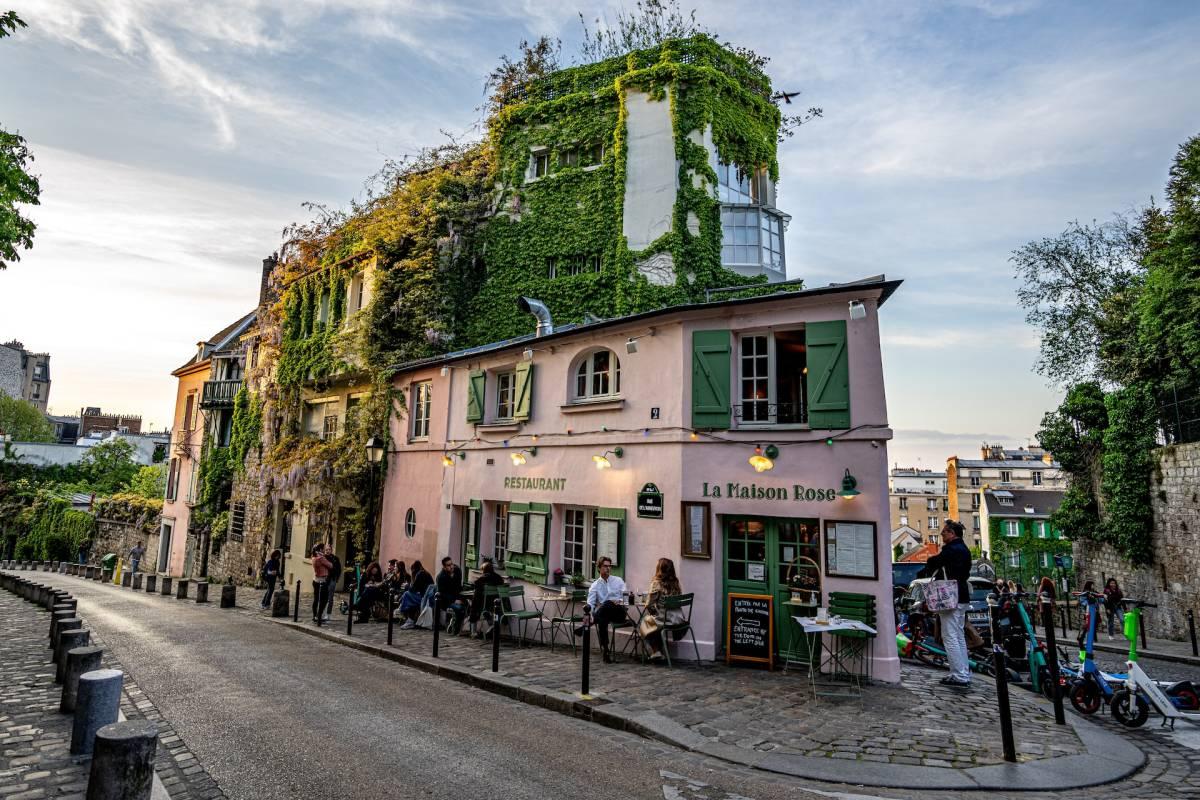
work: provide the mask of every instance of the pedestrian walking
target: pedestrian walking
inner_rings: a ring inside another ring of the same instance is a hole
[[[136,545],[129,550],[130,568],[130,572],[137,574],[140,562],[144,556],[145,550],[143,542],[139,541]]]
[[[262,575],[266,584],[266,591],[261,603],[261,608],[266,609],[270,607],[280,570],[280,565],[282,554],[280,550],[276,549],[270,555],[268,559],[263,565]]]
[[[958,604],[956,608],[938,612],[940,620],[943,643],[945,647],[951,674],[941,680],[942,684],[959,687],[970,687],[971,681],[965,633],[966,612],[971,598],[968,582],[972,561],[970,550],[961,539],[964,529],[960,522],[947,519],[941,531],[943,544],[939,553],[928,560],[925,567],[918,573],[918,577],[940,577],[943,573],[947,580],[955,580],[958,585]]]
[[[334,551],[332,545],[327,549],[326,557],[331,563],[327,586],[328,586],[326,606],[324,614],[324,620],[328,621],[331,617],[334,601],[334,596],[337,590],[338,583],[343,573],[343,566],[341,561]]]
[[[325,544],[317,543],[311,552],[311,561],[314,572],[313,586],[314,594],[312,605],[313,623],[318,622],[319,618],[324,612],[326,601],[326,593],[328,589],[328,577],[332,564],[325,554]]]
[[[1112,642],[1114,635],[1114,622],[1119,623],[1123,631],[1124,618],[1122,606],[1123,595],[1116,578],[1108,578],[1103,593],[1105,610],[1107,621],[1107,639]]]

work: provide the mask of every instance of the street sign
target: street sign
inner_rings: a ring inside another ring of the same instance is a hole
[[[639,492],[637,499],[637,514],[638,518],[663,519],[663,495],[654,483],[646,483]]]

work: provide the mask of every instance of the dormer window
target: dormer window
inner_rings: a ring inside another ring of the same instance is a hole
[[[596,351],[588,355],[579,363],[575,373],[575,399],[582,400],[611,397],[620,393],[620,361],[614,352],[605,349]]]

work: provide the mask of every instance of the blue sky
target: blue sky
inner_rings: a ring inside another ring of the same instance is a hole
[[[387,0],[9,0],[31,27],[0,46],[0,124],[29,138],[44,188],[36,247],[0,277],[0,335],[52,353],[52,409],[67,413],[85,404],[142,414],[160,427],[169,420],[176,387],[168,372],[188,358],[196,343],[254,306],[260,260],[278,246],[283,226],[305,216],[301,201],[343,205],[383,161],[440,140],[440,129],[471,135],[483,97],[482,76],[523,38],[560,36],[566,61],[574,57],[581,32],[577,14],[612,16],[617,4]],[[959,0],[955,2],[697,2],[698,19],[724,38],[772,57],[769,71],[778,89],[802,90],[801,106],[821,105],[826,114],[782,146],[779,204],[793,217],[788,234],[789,275],[817,284],[881,273],[907,281],[882,314],[891,424],[898,432],[889,457],[903,464],[941,465],[950,453],[971,454],[984,438],[1022,445],[1058,397],[1032,369],[1038,341],[1017,307],[1009,253],[1031,238],[1055,234],[1071,219],[1101,219],[1159,196],[1176,145],[1200,130],[1200,6],[1194,3],[1040,2],[1036,0]]]

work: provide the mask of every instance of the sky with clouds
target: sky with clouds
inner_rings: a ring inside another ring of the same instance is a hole
[[[0,276],[0,336],[52,354],[51,410],[69,414],[85,404],[142,414],[159,428],[170,420],[176,384],[169,374],[205,338],[251,309],[256,301],[261,259],[278,247],[283,226],[306,217],[303,201],[343,206],[384,161],[441,140],[441,131],[475,135],[484,75],[525,37],[560,36],[568,62],[581,39],[578,13],[612,16],[621,4],[493,0],[8,0],[30,27],[0,44],[0,125],[29,139],[44,189],[35,248]],[[799,106],[820,105],[826,114],[782,145],[779,206],[792,215],[787,244],[789,276],[818,284],[882,273],[907,281],[881,314],[891,422],[896,431],[889,458],[903,465],[942,466],[947,455],[973,453],[983,439],[1023,445],[1059,395],[1032,371],[1038,341],[1016,304],[1009,253],[1032,238],[1056,234],[1071,220],[1103,219],[1159,196],[1176,146],[1200,130],[1200,5],[1190,2],[1039,2],[1035,0],[719,2],[696,2],[697,19],[730,41],[769,56],[776,88],[803,91]]]

